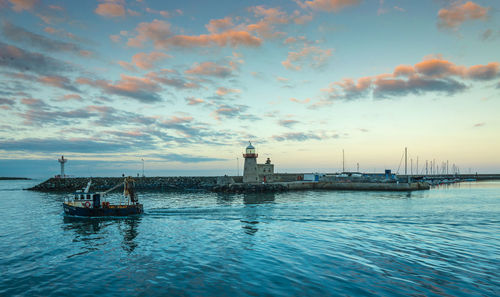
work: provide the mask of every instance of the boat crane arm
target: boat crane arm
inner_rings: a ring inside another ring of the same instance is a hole
[[[116,189],[124,184],[123,182],[121,183],[120,183],[116,185],[112,188],[105,191],[101,193],[103,196]]]

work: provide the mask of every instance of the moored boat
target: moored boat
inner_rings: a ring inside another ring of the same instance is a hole
[[[67,215],[89,217],[118,216],[126,216],[142,214],[143,212],[143,205],[139,203],[137,195],[135,191],[134,180],[130,177],[126,177],[123,182],[104,192],[90,192],[91,181],[90,180],[85,189],[75,192],[73,198],[66,198],[63,204],[64,213]],[[124,187],[123,197],[126,198],[118,204],[112,204],[105,199],[105,197],[108,193],[123,185]]]

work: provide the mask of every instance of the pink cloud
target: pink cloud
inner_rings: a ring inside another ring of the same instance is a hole
[[[328,59],[332,54],[332,49],[322,49],[316,46],[306,46],[298,52],[289,52],[286,60],[281,63],[286,69],[293,70],[297,71],[302,69],[302,65],[306,64],[314,68],[321,68],[327,63]]]
[[[492,62],[485,65],[474,65],[469,67],[458,65],[437,55],[428,57],[412,66],[410,65],[397,65],[392,73],[385,73],[372,76],[362,77],[355,80],[349,78],[345,78],[340,81],[331,83],[329,88],[323,90],[328,93],[330,99],[354,99],[367,97],[371,96],[381,98],[400,96],[411,94],[420,94],[428,92],[435,92],[448,94],[450,95],[467,89],[467,85],[461,82],[461,80],[481,80],[486,81],[495,79],[500,76],[500,63],[496,62]],[[327,105],[329,101],[324,101],[315,104],[314,106]]]
[[[82,101],[83,99],[80,95],[76,94],[67,94],[63,96],[58,100],[61,101],[72,101],[70,100]]]
[[[205,26],[210,33],[218,33],[222,31],[225,31],[233,27],[234,27],[234,25],[231,17],[226,17],[222,19],[214,19],[210,20],[208,24]]]
[[[219,65],[213,62],[205,62],[198,64],[199,63],[194,64],[191,68],[185,71],[186,74],[197,75],[213,76],[220,77],[226,77],[231,75],[234,68]]]
[[[205,102],[204,100],[200,98],[189,97],[184,99],[186,100],[188,105],[197,105],[201,104]]]
[[[460,5],[459,2],[455,2],[451,7],[441,9],[438,13],[438,17],[440,21],[439,25],[444,27],[453,28],[457,28],[464,22],[468,20],[483,20],[487,19],[490,8],[486,8],[479,5],[471,1],[465,3]]]
[[[170,47],[203,47],[218,46],[222,47],[229,46],[233,47],[244,46],[260,46],[261,42],[259,38],[252,35],[249,32],[241,30],[227,30],[222,32],[196,35],[173,35],[170,29],[170,24],[160,20],[155,19],[150,23],[144,22],[139,24],[136,29],[137,35],[128,39],[127,46],[140,47],[146,42],[151,41],[156,48],[168,49]],[[212,22],[212,24],[207,25],[210,30],[221,30],[221,22],[217,23]]]
[[[149,53],[139,53],[135,54],[132,58],[132,63],[134,63],[138,68],[143,69],[150,69],[154,67],[155,65],[168,58],[169,58],[173,57],[169,55],[161,52],[153,52]]]
[[[216,94],[220,96],[224,96],[231,93],[239,93],[242,91],[238,89],[232,89],[223,87],[219,87],[216,92]]]
[[[17,12],[20,12],[24,10],[29,10],[33,9],[33,8],[38,1],[39,0],[9,0],[13,6],[12,7],[13,10]]]
[[[97,8],[95,9],[95,13],[96,13],[102,16],[109,17],[121,17],[125,15],[125,10],[124,6],[120,4],[107,2],[108,3],[103,3],[99,4]]]
[[[293,102],[302,104],[306,104],[310,102],[311,99],[309,98],[303,99],[305,100],[301,100],[294,98],[290,98],[290,101]]]
[[[306,1],[303,3],[298,3],[303,7],[307,7],[316,10],[324,11],[329,12],[337,12],[349,6],[359,5],[358,4],[362,1],[360,0],[312,0],[310,1]]]
[[[128,39],[127,45],[134,47],[140,47],[150,39],[156,47],[161,47],[162,45],[168,38],[172,34],[170,30],[170,24],[160,20],[155,19],[151,23],[143,22],[138,25],[136,29],[138,33],[135,37]]]
[[[149,77],[142,77],[130,76],[122,74],[120,81],[113,83],[106,80],[94,80],[86,78],[79,78],[75,81],[82,85],[87,85],[99,88],[107,93],[132,98],[145,103],[157,102],[162,100],[158,93],[161,89],[160,85]]]
[[[205,47],[212,46],[216,45],[222,47],[228,46],[235,47],[242,45],[247,46],[251,46],[255,47],[261,45],[261,40],[258,38],[245,31],[227,31],[222,33],[214,34],[204,34],[195,36],[179,35],[173,37],[167,40],[166,44],[173,45],[179,47]]]
[[[64,10],[64,8],[60,6],[54,5],[49,5],[49,8],[53,10],[62,11]]]

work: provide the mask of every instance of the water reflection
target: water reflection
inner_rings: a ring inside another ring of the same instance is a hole
[[[245,233],[249,235],[254,235],[258,230],[259,218],[262,214],[259,204],[270,204],[274,203],[275,199],[275,193],[250,193],[243,195],[243,202],[245,206],[242,212],[242,219],[240,220],[243,224],[242,227]],[[269,214],[270,210],[270,206],[263,210],[264,213]]]
[[[122,246],[125,251],[132,253],[138,245],[135,240],[138,235],[138,227],[140,223],[141,219],[140,217],[136,218],[132,218],[121,221],[118,227],[123,237],[123,241]]]
[[[64,216],[63,230],[75,232],[74,233],[73,243],[81,243],[82,251],[68,257],[70,257],[87,253],[91,251],[99,250],[100,247],[109,243],[112,237],[113,230],[112,226],[116,225],[119,232],[122,237],[122,247],[126,252],[131,253],[139,246],[135,240],[139,233],[138,230],[142,217],[125,218],[85,218]]]

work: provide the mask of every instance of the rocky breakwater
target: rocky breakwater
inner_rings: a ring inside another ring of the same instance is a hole
[[[211,190],[217,183],[217,177],[134,177],[136,190],[167,191],[205,190]],[[27,190],[46,192],[73,192],[85,188],[90,178],[51,178]],[[122,177],[93,177],[92,180],[91,191],[105,191],[124,181]],[[124,187],[118,187],[115,191],[122,191]]]
[[[254,184],[232,183],[234,184],[217,185],[212,188],[212,192],[227,193],[255,193],[274,192],[278,192],[287,191],[288,189],[287,187],[281,184],[270,183],[258,184]]]

